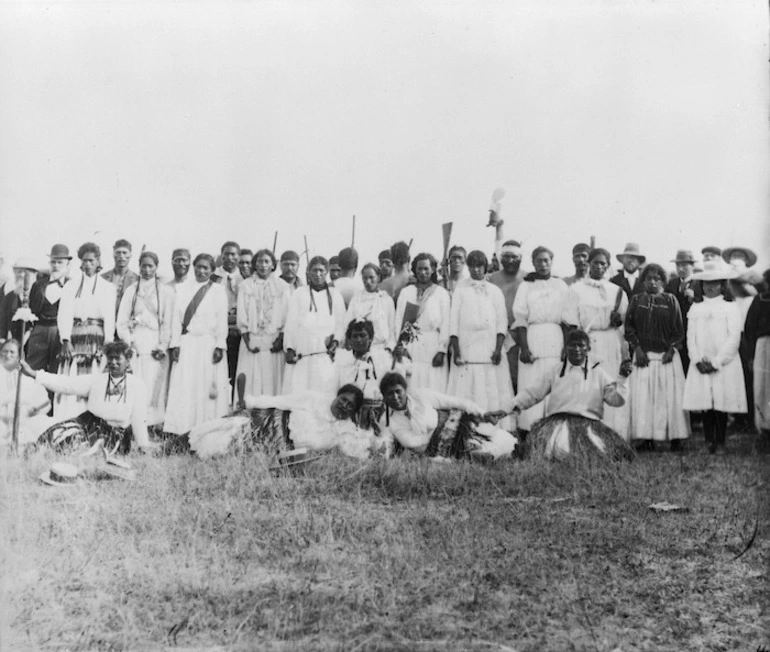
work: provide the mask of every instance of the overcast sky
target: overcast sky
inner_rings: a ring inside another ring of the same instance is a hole
[[[168,258],[174,245],[212,253],[229,238],[253,249],[271,245],[278,229],[278,249],[303,249],[302,235],[307,235],[311,252],[329,255],[350,244],[351,216],[357,214],[356,244],[364,262],[395,240],[414,238],[413,251],[441,252],[441,222],[454,222],[453,241],[492,252],[492,230],[484,227],[493,188],[505,187],[506,235],[524,240],[526,252],[543,243],[555,250],[557,272],[570,273],[570,246],[593,235],[615,254],[627,240],[638,241],[650,259],[666,263],[679,248],[748,243],[770,265],[769,57],[767,3],[759,0],[507,0],[499,2],[330,1],[318,2],[26,2],[0,3],[0,247],[11,260],[25,253],[43,256],[55,241],[76,247],[91,238],[105,248],[104,265],[109,268],[111,242],[123,236]]]

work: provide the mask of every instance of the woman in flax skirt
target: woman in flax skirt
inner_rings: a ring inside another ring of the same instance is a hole
[[[160,282],[157,276],[158,256],[146,250],[139,257],[140,279],[125,291],[118,311],[117,332],[120,339],[130,345],[135,352],[130,362],[133,373],[143,379],[148,395],[147,426],[159,426],[164,422],[168,383],[168,351],[170,343],[175,293],[172,288]]]
[[[170,350],[172,369],[164,429],[170,433],[180,435],[187,433],[196,425],[226,415],[230,402],[230,390],[227,365],[224,359],[226,350],[228,302],[224,287],[210,279],[215,267],[215,260],[210,254],[201,253],[194,260],[195,281],[178,286],[173,318]]]
[[[685,386],[684,397],[684,408],[693,411],[703,411],[704,434],[711,454],[725,452],[727,413],[745,413],[747,406],[743,370],[739,353],[742,328],[742,311],[733,300],[726,300],[727,280],[736,277],[736,273],[718,261],[704,263],[704,271],[694,275],[693,279],[701,282],[703,297],[695,300],[688,313],[688,325],[687,340],[690,359],[690,367]]]
[[[448,375],[446,356],[449,338],[450,308],[451,304],[449,292],[437,284],[437,260],[429,253],[419,253],[412,262],[412,268],[416,281],[415,285],[409,285],[403,289],[399,295],[395,319],[396,327],[401,334],[400,341],[400,348],[411,360],[410,386],[415,389],[425,388],[444,393],[447,387]]]
[[[641,273],[639,279],[646,291],[632,297],[625,322],[625,336],[633,353],[635,369],[630,382],[630,431],[632,439],[642,440],[642,450],[654,450],[654,441],[669,441],[672,451],[681,450],[681,441],[689,436],[689,423],[683,405],[685,378],[678,350],[684,339],[683,323],[679,305],[674,295],[662,291],[668,275],[660,265],[650,263]]]
[[[63,360],[58,373],[72,376],[98,373],[101,367],[102,347],[113,340],[115,331],[116,291],[112,284],[99,276],[100,262],[100,247],[88,241],[79,247],[78,256],[81,262],[81,275],[63,286],[57,321],[62,347],[60,355]],[[59,394],[54,401],[54,417],[58,419],[68,418],[77,415],[85,409],[85,400],[81,397]]]

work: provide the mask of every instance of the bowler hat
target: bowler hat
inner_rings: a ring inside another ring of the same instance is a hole
[[[694,264],[695,260],[693,254],[691,250],[678,250],[675,257],[671,262],[678,263],[689,263]]]
[[[54,244],[49,255],[49,258],[54,259],[64,259],[71,260],[73,256],[70,256],[68,247],[63,244]]]
[[[757,255],[751,250],[745,247],[728,247],[722,252],[722,256],[725,261],[729,263],[732,255],[737,252],[745,254],[746,259],[746,266],[749,267],[753,266],[757,261]]]
[[[642,264],[646,261],[646,257],[640,253],[640,248],[638,243],[632,242],[626,243],[624,251],[621,253],[616,255],[617,260],[622,263],[623,261],[623,256],[632,256],[640,259]]]

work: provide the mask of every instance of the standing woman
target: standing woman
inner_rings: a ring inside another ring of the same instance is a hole
[[[118,337],[131,346],[135,353],[131,360],[132,372],[143,379],[147,390],[147,426],[158,426],[164,422],[168,383],[169,357],[167,353],[170,345],[175,291],[167,285],[160,282],[157,276],[158,256],[154,253],[146,251],[139,256],[140,278],[124,292],[118,311],[117,328]]]
[[[683,406],[683,398],[685,379],[678,349],[682,344],[684,335],[681,311],[675,296],[662,291],[668,277],[665,271],[659,264],[650,264],[642,270],[639,280],[645,291],[632,296],[625,321],[625,336],[633,353],[635,368],[630,381],[630,431],[632,439],[645,440],[643,447],[648,450],[654,450],[654,441],[670,441],[672,451],[681,450],[681,440],[689,437],[689,426]]]
[[[379,267],[371,263],[367,263],[362,269],[361,273],[364,289],[356,293],[350,301],[345,319],[345,324],[365,319],[371,322],[374,328],[374,337],[371,345],[373,350],[381,350],[386,349],[392,352],[396,344],[395,321],[395,305],[392,298],[385,292],[379,289],[381,274]],[[338,333],[338,340],[342,341],[343,333]]]
[[[396,328],[401,332],[405,316],[409,322],[414,324],[412,335],[406,344],[402,344],[412,361],[410,383],[414,389],[424,388],[443,393],[447,390],[448,373],[446,359],[446,353],[449,341],[450,309],[450,296],[447,290],[437,284],[437,261],[430,253],[419,253],[412,263],[412,270],[416,280],[416,284],[405,287],[399,295],[395,319]]]
[[[186,434],[197,424],[226,415],[230,401],[230,390],[227,365],[224,360],[228,330],[228,300],[224,287],[210,278],[215,268],[214,257],[203,252],[194,258],[194,280],[177,287],[177,295],[173,314],[170,351],[172,367],[164,431],[175,434]]]
[[[613,375],[619,369],[623,358],[622,351],[623,336],[622,327],[628,307],[628,299],[622,288],[603,278],[610,264],[611,257],[608,251],[602,248],[595,248],[588,253],[588,277],[578,280],[569,287],[563,320],[568,325],[583,330],[589,337],[590,358],[595,362],[601,363],[601,368]],[[625,404],[618,407],[605,406],[602,422],[620,435],[624,440],[628,441],[628,410]]]
[[[485,411],[499,410],[513,399],[513,390],[506,356],[502,356],[502,348],[507,330],[508,322],[503,292],[497,287],[484,279],[489,264],[483,251],[474,250],[467,256],[467,264],[470,275],[470,280],[455,286],[450,313],[450,347],[453,363],[449,376],[447,394],[472,400]]]
[[[63,287],[57,317],[57,324],[61,341],[61,354],[62,364],[58,373],[72,376],[97,373],[100,369],[102,347],[114,339],[116,290],[113,284],[99,276],[101,248],[91,242],[86,242],[78,249],[78,257],[81,262],[81,277],[73,279]],[[85,402],[81,397],[60,395],[55,397],[54,416],[58,419],[75,416],[85,409]]]
[[[289,300],[289,307],[286,322],[284,342],[286,364],[283,394],[295,394],[310,389],[319,389],[330,385],[333,377],[333,359],[338,343],[335,334],[344,332],[345,306],[343,298],[335,288],[328,285],[326,278],[329,267],[328,261],[322,256],[315,256],[310,260],[308,276],[309,286],[297,288]]]
[[[686,410],[703,411],[704,434],[712,455],[719,449],[724,453],[727,422],[727,413],[742,413],[747,411],[747,400],[739,349],[743,327],[741,310],[734,300],[726,300],[727,280],[736,276],[734,272],[718,262],[705,262],[704,271],[693,275],[693,280],[702,282],[702,297],[696,298],[688,313],[687,341],[690,358],[690,367],[685,386],[683,404]]]
[[[290,291],[290,287],[273,273],[277,265],[274,254],[268,249],[260,249],[251,259],[252,274],[239,285],[237,305],[237,324],[241,335],[241,339],[236,377],[244,373],[246,380],[245,395],[277,395],[281,393],[284,373],[283,332]]]
[[[564,337],[562,322],[567,299],[568,287],[564,281],[551,275],[553,253],[547,247],[539,246],[532,251],[532,260],[535,271],[525,276],[516,294],[513,305],[515,339],[520,349],[520,360],[518,382],[519,390],[527,390],[538,386],[562,364],[562,355],[564,348]],[[519,429],[529,431],[532,425],[546,415],[546,399],[523,411],[519,418]]]

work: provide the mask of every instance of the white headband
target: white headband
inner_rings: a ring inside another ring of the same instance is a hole
[[[521,255],[521,247],[514,245],[504,245],[501,249],[501,254],[506,253],[512,253],[517,255]]]

